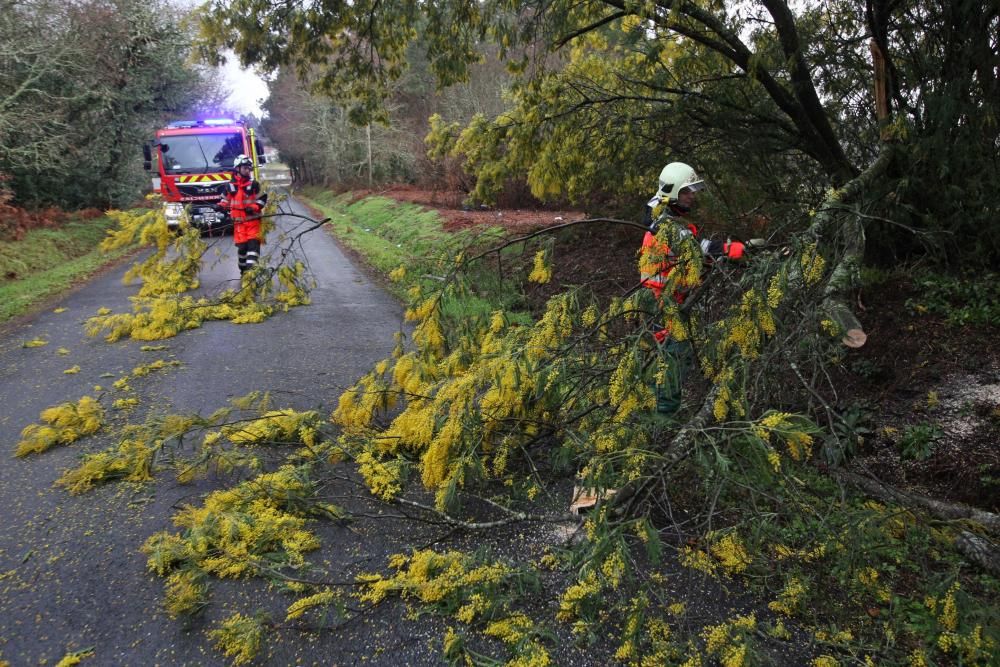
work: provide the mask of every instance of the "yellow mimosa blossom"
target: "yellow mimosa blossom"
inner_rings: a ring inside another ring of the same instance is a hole
[[[769,463],[774,471],[774,472],[779,473],[781,470],[781,457],[775,449],[768,447],[766,456]]]
[[[704,551],[690,546],[686,546],[681,548],[679,555],[681,564],[687,567],[701,571],[710,574],[714,574],[718,566],[716,562]]]
[[[770,635],[778,639],[785,641],[789,640],[792,636],[790,631],[785,626],[782,620],[778,619],[769,632]]]
[[[796,577],[792,577],[787,581],[784,589],[777,600],[770,602],[768,606],[772,611],[782,613],[789,616],[793,616],[798,611],[807,590],[804,584]]]
[[[39,414],[44,425],[30,424],[23,429],[14,454],[19,457],[34,453],[40,453],[56,445],[69,444],[100,429],[104,422],[104,411],[98,401],[89,396],[84,396],[75,403],[68,402],[48,408]]]
[[[529,617],[522,613],[517,613],[507,617],[493,622],[488,625],[484,631],[486,635],[497,638],[507,643],[515,644],[528,635],[533,628],[535,624]]]
[[[541,284],[547,283],[551,280],[552,274],[552,269],[547,261],[546,252],[544,249],[538,251],[535,256],[533,268],[528,278],[529,281]]]
[[[857,576],[860,583],[867,587],[872,588],[876,586],[878,582],[879,574],[874,568],[866,567],[860,570]]]
[[[816,284],[822,277],[825,266],[825,259],[819,254],[816,243],[811,243],[804,248],[800,256],[800,266],[805,283],[810,286]]]
[[[406,311],[405,315],[406,321],[416,321],[421,322],[427,319],[436,308],[438,301],[436,297],[431,297],[426,299],[418,305]]]
[[[286,622],[299,618],[307,611],[313,608],[318,607],[327,606],[336,599],[336,594],[328,588],[324,590],[309,596],[298,599],[293,604],[289,606],[286,612]]]
[[[238,613],[224,620],[218,628],[209,631],[208,635],[217,649],[221,650],[224,655],[232,659],[234,665],[242,665],[251,662],[256,656],[260,650],[263,638],[263,626],[261,620]]]
[[[772,309],[776,309],[779,306],[784,295],[781,284],[781,274],[775,274],[771,279],[768,286],[766,300],[768,307]]]
[[[597,577],[593,572],[588,572],[584,577],[566,589],[560,601],[559,610],[555,617],[561,621],[570,621],[578,617],[581,611],[581,607],[588,601],[599,594],[602,589]]]
[[[746,570],[751,561],[748,553],[738,537],[730,533],[726,535],[720,540],[713,543],[710,549],[711,553],[720,563],[723,568],[730,573],[740,573]]]
[[[365,451],[357,455],[356,459],[358,470],[372,494],[390,502],[402,489],[402,483],[399,466],[391,467],[386,465],[374,457],[373,453]]]
[[[601,567],[602,573],[612,589],[618,589],[625,571],[625,563],[619,551],[615,551],[607,557]]]
[[[93,657],[95,653],[94,649],[90,648],[70,653],[66,655],[56,663],[55,667],[73,667],[81,662],[85,658]],[[5,661],[0,661],[0,665],[7,664]]]
[[[953,632],[957,630],[958,624],[958,617],[955,593],[959,590],[960,586],[956,581],[949,589],[942,602],[941,609],[938,619],[942,627]]]

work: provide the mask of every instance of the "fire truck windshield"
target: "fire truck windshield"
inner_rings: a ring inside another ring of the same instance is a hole
[[[243,137],[238,133],[231,134],[211,134],[177,135],[163,137],[160,142],[160,152],[164,173],[171,174],[211,173],[231,169],[236,156],[244,152]]]

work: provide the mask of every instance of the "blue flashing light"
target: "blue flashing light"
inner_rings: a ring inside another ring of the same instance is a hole
[[[213,127],[233,125],[237,125],[241,123],[232,119],[224,118],[216,118],[214,119],[180,120],[170,121],[166,127],[170,129],[175,129],[201,127]]]

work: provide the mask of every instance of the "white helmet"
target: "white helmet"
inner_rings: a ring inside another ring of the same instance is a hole
[[[248,156],[244,154],[240,154],[234,159],[233,166],[234,170],[243,165],[253,166],[253,162]]]
[[[670,203],[676,202],[681,189],[688,189],[695,192],[705,189],[705,183],[698,176],[694,169],[685,163],[674,162],[665,166],[662,170],[659,177],[659,189],[657,193],[657,197],[667,196]]]

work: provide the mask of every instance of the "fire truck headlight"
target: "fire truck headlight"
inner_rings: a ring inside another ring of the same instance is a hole
[[[181,203],[173,202],[164,203],[164,213],[168,227],[175,227],[179,226],[181,220],[184,215],[184,208]]]

